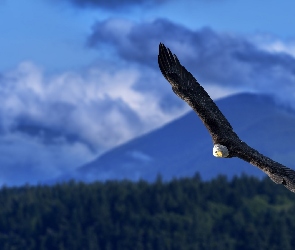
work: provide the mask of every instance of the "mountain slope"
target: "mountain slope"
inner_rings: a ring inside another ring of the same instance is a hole
[[[204,126],[198,117],[194,112],[190,112],[182,117],[158,129],[126,143],[105,153],[93,161],[79,168],[73,178],[87,181],[113,179],[126,179],[137,180],[141,178],[147,180],[154,180],[158,174],[162,175],[163,179],[168,180],[175,177],[191,176],[198,171],[203,179],[210,179],[219,174],[224,174],[230,177],[244,173],[257,176],[265,176],[260,170],[239,159],[220,159],[212,156],[212,140]],[[295,113],[279,106],[269,96],[250,94],[239,94],[217,101],[217,105],[226,116],[241,139],[264,154],[294,169],[295,155],[291,150],[295,137]]]

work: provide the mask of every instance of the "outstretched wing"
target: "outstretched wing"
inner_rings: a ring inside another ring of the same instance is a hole
[[[160,43],[159,48],[158,63],[161,71],[163,75],[168,81],[172,86],[174,93],[188,103],[199,116],[211,135],[214,142],[214,144],[221,144],[226,145],[228,140],[232,137],[237,138],[237,136],[234,132],[231,125],[213,101],[208,94],[203,88],[197,81],[190,72],[187,71],[180,63],[176,55],[171,53],[170,49],[166,48],[164,44]]]
[[[246,161],[260,169],[269,176],[271,180],[278,184],[282,184],[291,191],[295,193],[295,171],[269,158],[263,155],[256,150],[249,146],[244,142],[240,141],[239,143],[235,143],[235,146],[230,150],[234,150],[233,155],[241,159]]]
[[[295,171],[280,164],[261,154],[256,150],[247,145],[245,142],[241,141],[234,131],[230,124],[207,93],[190,72],[187,71],[180,63],[176,55],[172,54],[170,50],[160,43],[159,48],[158,62],[161,71],[164,76],[172,86],[173,92],[188,103],[198,115],[201,119],[211,135],[214,143],[224,145],[229,149],[229,157],[235,156],[244,160],[259,168],[264,172],[277,184],[282,184],[291,191],[295,193]]]

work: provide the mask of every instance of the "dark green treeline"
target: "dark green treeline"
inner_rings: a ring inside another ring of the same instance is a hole
[[[270,250],[279,249],[295,249],[295,194],[267,179],[259,180],[255,178],[243,176],[229,181],[224,177],[220,177],[208,182],[203,182],[197,174],[195,177],[176,180],[167,183],[162,182],[160,178],[152,184],[142,181],[135,183],[127,181],[85,184],[72,182],[51,186],[8,188],[3,187],[0,191],[0,246],[1,250],[24,249],[28,250],[57,249],[80,249],[156,250],[173,249],[178,250],[215,249],[240,249],[266,249]]]

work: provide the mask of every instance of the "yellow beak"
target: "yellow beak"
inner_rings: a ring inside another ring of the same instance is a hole
[[[222,157],[222,152],[221,151],[217,151],[216,153],[218,157]]]

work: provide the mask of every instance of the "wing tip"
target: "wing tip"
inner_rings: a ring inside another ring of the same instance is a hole
[[[170,57],[172,54],[169,48],[164,45],[164,43],[160,42],[159,45],[159,56],[163,55],[167,55],[167,53]]]
[[[161,42],[160,41],[159,46],[158,63],[163,74],[164,71],[166,76],[168,69],[175,65],[179,64],[179,62],[176,55],[172,53],[170,49],[164,45],[165,44]]]
[[[158,62],[160,70],[164,77],[165,77],[168,81],[167,76],[169,65],[171,62],[169,64],[170,59],[170,55],[171,53],[169,49],[164,45],[165,44],[161,42],[160,41],[159,46]]]
[[[159,44],[159,48],[166,48],[164,44],[165,43],[160,42]]]
[[[167,48],[164,44],[160,42],[159,47],[159,52],[158,56],[159,60],[165,56],[166,56],[167,52],[170,53],[168,51],[170,50],[168,49]]]

